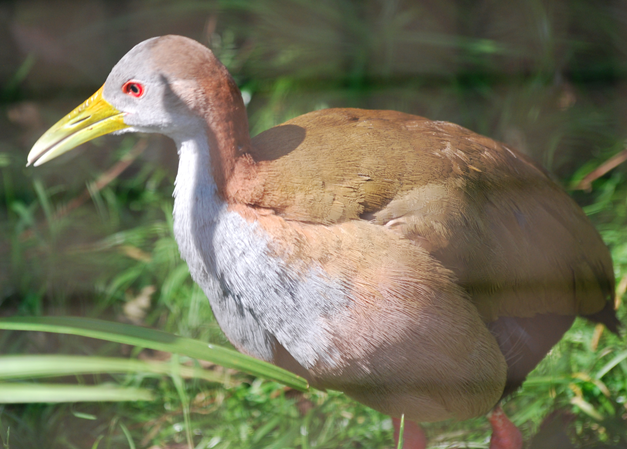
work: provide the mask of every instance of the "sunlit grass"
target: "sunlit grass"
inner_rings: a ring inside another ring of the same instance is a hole
[[[305,391],[308,386],[305,380],[278,367],[231,350],[197,340],[181,337],[158,330],[114,322],[76,317],[12,317],[0,319],[0,330],[11,330],[60,333],[100,339],[108,341],[177,354],[181,354],[198,359],[211,362],[226,368],[237,369],[262,378],[276,380],[290,387]]]

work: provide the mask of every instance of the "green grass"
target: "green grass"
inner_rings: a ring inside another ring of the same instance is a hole
[[[346,0],[317,2],[260,0],[222,2],[220,10],[205,2],[156,2],[140,9],[136,16],[121,16],[109,25],[121,30],[138,17],[144,20],[188,14],[218,18],[211,33],[193,36],[211,45],[252,99],[248,107],[253,134],[309,110],[333,105],[401,110],[457,123],[525,150],[570,185],[624,147],[622,84],[625,80],[624,18],[610,6],[575,1],[563,8],[534,0],[513,11],[511,23],[489,17],[504,10],[442,1],[437,7],[386,2],[359,3]],[[172,236],[171,197],[175,160],[170,142],[158,137],[108,137],[87,145],[86,149],[36,169],[23,167],[28,144],[20,142],[21,132],[0,121],[11,132],[0,139],[0,315],[23,317],[77,316],[130,323],[229,348],[200,289],[192,283]],[[1,331],[0,340],[0,370],[18,369],[2,379],[0,392],[29,395],[28,403],[0,405],[0,443],[3,449],[40,448],[393,448],[391,419],[334,392],[309,391],[304,393],[249,375],[245,365],[237,371],[177,355],[171,358],[164,347],[106,342],[80,336],[35,332]],[[625,340],[598,330],[580,319],[528,379],[523,389],[506,401],[505,409],[530,442],[548,413],[562,410],[572,421],[568,436],[577,448],[627,446],[627,347]],[[612,249],[618,284],[627,276],[627,185],[623,166],[594,182],[592,192],[573,192]],[[447,422],[424,425],[433,446],[486,447],[489,427],[485,417],[461,423]],[[19,98],[36,101],[49,125],[69,110],[49,107],[24,83],[35,64],[31,55],[15,67],[15,74],[2,92],[2,106],[10,109]],[[96,181],[127,158],[133,162],[106,185]],[[85,396],[101,393],[110,401],[84,402]],[[110,402],[117,394],[128,402]],[[71,403],[50,403],[67,397]]]

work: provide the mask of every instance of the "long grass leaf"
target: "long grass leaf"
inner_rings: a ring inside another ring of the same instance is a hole
[[[125,388],[105,385],[92,386],[76,385],[44,384],[24,383],[14,383],[0,383],[0,403],[50,403],[73,402],[109,402],[132,401],[153,401],[153,394],[150,390],[138,388]]]
[[[171,362],[149,361],[131,359],[106,357],[60,355],[18,355],[16,356],[0,356],[0,380],[17,380],[42,377],[50,377],[86,374],[113,373],[129,373],[144,372],[169,375],[172,370]],[[197,378],[219,383],[228,383],[228,376],[197,367],[180,366],[178,373],[182,378]]]
[[[624,360],[627,359],[627,350],[617,355],[598,371],[595,375],[596,379],[600,379],[606,374],[610,371],[616,366]]]
[[[306,380],[278,367],[232,350],[193,339],[181,337],[158,330],[102,320],[74,317],[11,317],[0,319],[0,329],[10,330],[49,332],[76,335],[143,347],[168,352],[180,354],[202,360],[206,360],[225,367],[240,370],[262,378],[274,380],[296,389],[304,391],[309,387]]]
[[[123,432],[127,440],[129,447],[129,449],[136,449],[132,436],[130,432],[127,427],[126,427],[122,421],[121,422],[120,420],[119,425]]]

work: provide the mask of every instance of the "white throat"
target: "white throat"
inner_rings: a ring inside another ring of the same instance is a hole
[[[216,318],[229,339],[242,351],[249,354],[268,361],[272,360],[272,339],[265,329],[252,319],[237,312],[237,306],[228,297],[229,288],[225,281],[224,271],[220,265],[229,267],[229,260],[233,257],[231,249],[215,243],[226,240],[221,234],[231,226],[223,226],[235,218],[227,209],[227,204],[218,196],[217,187],[212,176],[210,154],[205,133],[200,132],[192,138],[176,141],[179,155],[179,167],[175,182],[173,215],[174,221],[174,234],[182,258],[187,262],[192,278],[203,289],[209,300]],[[234,230],[251,233],[240,223]]]
[[[199,268],[192,264],[201,262],[201,258],[194,240],[195,228],[213,227],[221,214],[226,211],[226,205],[217,194],[217,188],[212,175],[209,149],[204,131],[190,139],[177,142],[179,157],[179,165],[173,195],[175,199],[173,212],[174,220],[174,233],[182,256],[187,262],[192,273]]]

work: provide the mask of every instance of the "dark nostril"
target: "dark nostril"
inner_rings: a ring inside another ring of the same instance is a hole
[[[78,119],[74,121],[68,123],[69,128],[70,127],[73,127],[90,118],[91,118],[91,115],[89,115],[89,116]]]

